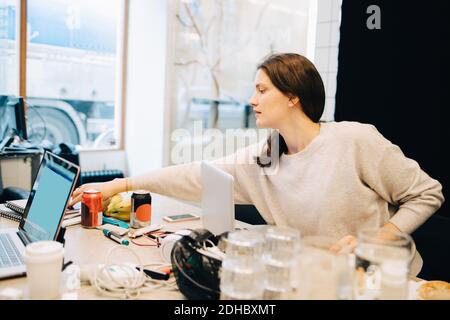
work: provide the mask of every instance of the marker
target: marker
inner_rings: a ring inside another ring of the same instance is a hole
[[[128,246],[129,245],[129,241],[125,239],[124,239],[118,234],[109,230],[105,229],[102,230],[102,231],[105,236],[118,243],[123,245]]]
[[[163,271],[158,271],[147,269],[143,269],[143,271],[145,274],[153,279],[158,280],[168,280],[170,277],[170,273],[162,272]],[[140,271],[140,268],[138,267],[135,268],[139,271]]]
[[[124,222],[124,221],[119,220],[111,217],[105,217],[104,215],[103,220],[103,224],[109,223],[108,224],[114,225],[127,229],[129,228],[129,224]]]

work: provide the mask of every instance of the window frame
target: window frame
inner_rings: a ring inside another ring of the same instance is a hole
[[[116,146],[112,147],[94,148],[87,148],[81,146],[81,152],[92,152],[116,150],[125,150],[125,129],[126,121],[125,117],[126,101],[127,65],[127,60],[129,20],[129,0],[120,0],[121,12],[117,29],[117,49],[116,66],[115,97],[114,101],[115,105],[115,128],[117,131],[117,136],[118,140]],[[17,0],[16,23],[16,33],[18,36],[16,40],[18,82],[17,91],[18,96],[26,97],[27,89],[27,44],[28,40],[27,35],[27,16],[28,0]]]

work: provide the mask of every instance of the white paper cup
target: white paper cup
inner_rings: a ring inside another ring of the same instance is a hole
[[[29,295],[30,299],[37,299],[41,300],[46,299],[57,299],[60,294],[60,284],[61,272],[64,254],[64,249],[61,243],[54,241],[38,241],[27,245],[24,256],[24,260],[26,264]]]

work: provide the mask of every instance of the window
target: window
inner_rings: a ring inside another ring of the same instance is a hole
[[[233,0],[219,1],[197,0],[176,0],[171,13],[174,34],[172,74],[170,102],[171,110],[174,117],[171,122],[172,132],[180,128],[171,138],[171,163],[176,164],[201,159],[194,154],[203,155],[203,159],[208,159],[231,153],[239,148],[267,137],[268,132],[260,129],[257,133],[254,115],[248,101],[254,91],[254,80],[257,65],[269,54],[279,52],[296,52],[311,58],[311,49],[315,43],[315,0]],[[185,155],[192,148],[200,152],[192,152],[195,158],[177,156],[186,150]],[[234,139],[245,142],[235,144]],[[211,147],[216,142],[220,148]],[[208,152],[212,149],[218,152]]]
[[[18,73],[17,69],[16,40],[15,24],[16,4],[16,0],[0,0],[0,120],[0,141],[4,136],[9,128],[6,128],[7,121],[5,111],[6,113],[6,105],[9,96],[13,96],[17,91],[17,77]]]
[[[310,12],[311,0],[281,0],[277,1],[257,0],[238,0],[218,1],[196,0],[177,0],[174,14],[175,50],[173,71],[175,84],[175,93],[172,97],[172,107],[178,117],[174,124],[178,128],[191,129],[195,120],[203,120],[204,127],[221,129],[234,128],[246,128],[254,126],[254,119],[247,104],[253,90],[253,83],[257,65],[267,55],[274,52],[295,52],[306,55],[308,50],[309,24],[312,18]]]
[[[27,9],[26,96],[29,138],[36,143],[45,141],[55,145],[62,142],[80,145],[85,149],[112,148],[120,146],[120,120],[122,107],[120,97],[122,79],[118,75],[121,69],[124,4],[126,0],[26,0]],[[18,73],[8,71],[9,75]]]

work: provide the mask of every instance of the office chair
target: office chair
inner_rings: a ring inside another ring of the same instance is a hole
[[[16,200],[25,199],[29,197],[30,192],[24,189],[16,187],[6,187],[0,195],[0,203],[4,203],[5,201]]]

